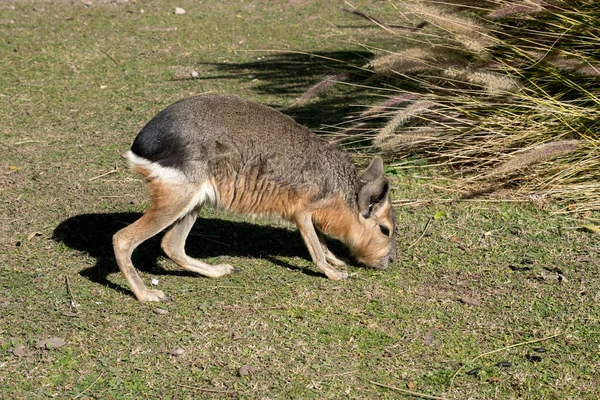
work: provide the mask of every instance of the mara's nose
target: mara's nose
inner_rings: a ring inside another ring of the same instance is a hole
[[[396,260],[396,255],[390,255],[388,261],[389,264],[391,264],[395,262]]]

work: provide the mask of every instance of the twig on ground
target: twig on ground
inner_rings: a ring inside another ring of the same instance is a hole
[[[402,393],[408,394],[412,396],[429,399],[443,400],[447,400],[447,398],[443,397],[435,396],[403,389],[390,385],[388,385],[380,383],[373,381],[369,381],[371,384],[382,387],[390,389],[401,392]]]
[[[74,400],[80,397],[86,392],[92,388],[99,380],[102,376],[103,376],[104,372],[101,372],[99,376],[97,377],[95,381],[82,391],[78,394],[72,398]]]
[[[106,56],[118,66],[119,64],[119,62],[107,52],[101,49],[99,49],[100,52]]]
[[[115,164],[115,168],[112,170],[97,176],[93,177],[88,180],[90,182],[98,179],[111,174],[118,172],[118,168]]]
[[[214,393],[229,394],[234,394],[239,393],[239,392],[231,390],[224,390],[216,389],[204,388],[196,386],[191,385],[177,384],[177,386],[196,390],[204,392]]]
[[[75,301],[71,288],[70,281],[68,275],[65,275],[65,280],[66,284],[67,292],[70,298],[70,304],[73,311],[73,312],[78,313],[77,304]]]
[[[420,237],[407,248],[409,249],[415,246],[425,235],[430,224],[433,219],[433,217],[430,217],[427,222]]]
[[[409,31],[415,31],[421,27],[416,28],[407,26],[399,25],[390,25],[382,22],[356,9],[351,9],[341,8],[342,11],[362,18],[368,20],[377,25],[385,29],[393,32],[395,28],[396,29],[404,30]]]
[[[488,352],[479,355],[463,365],[455,372],[451,378],[450,383],[450,389],[452,389],[454,382],[455,378],[459,373],[462,370],[468,365],[470,365],[475,361],[483,357],[506,350],[513,348],[544,341],[557,337],[564,334],[564,330],[563,332],[542,338],[529,341],[521,342]]]
[[[32,143],[44,143],[43,141],[37,140],[24,140],[22,141],[21,141],[13,143],[13,145],[18,145]]]
[[[335,377],[347,375],[352,374],[360,371],[358,370],[353,370],[349,371],[341,373],[335,373],[322,375],[325,377]]]
[[[289,308],[287,307],[280,306],[264,307],[255,307],[247,306],[249,307],[241,306],[243,307],[237,306],[232,306],[222,306],[220,307],[224,309],[239,310],[248,310],[255,311],[276,310],[284,310]]]

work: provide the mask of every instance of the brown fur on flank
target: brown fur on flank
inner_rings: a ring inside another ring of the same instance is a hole
[[[346,265],[328,249],[323,234],[339,239],[349,247],[356,260],[370,267],[385,268],[395,259],[396,250],[394,222],[389,193],[389,183],[383,174],[383,163],[377,156],[363,173],[359,174],[346,153],[321,139],[288,117],[271,108],[229,96],[205,95],[182,100],[165,109],[149,122],[137,136],[131,149],[125,156],[146,181],[150,192],[151,206],[140,219],[113,235],[113,245],[118,265],[139,301],[160,301],[168,298],[163,292],[146,288],[131,261],[131,254],[140,243],[168,228],[160,244],[166,254],[181,267],[200,275],[215,278],[237,271],[229,264],[211,265],[188,256],[185,251],[185,242],[202,205],[209,205],[244,214],[265,214],[279,216],[296,224],[314,263],[329,279],[338,280],[347,278],[348,274],[337,269]]]

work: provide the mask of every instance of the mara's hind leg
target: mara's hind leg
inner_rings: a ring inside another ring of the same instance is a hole
[[[134,267],[130,257],[138,245],[162,231],[195,207],[198,200],[193,188],[185,185],[170,185],[154,181],[149,183],[152,201],[151,205],[142,217],[130,225],[116,233],[113,237],[113,245],[116,258],[119,268],[126,278],[132,291],[140,302],[157,301],[169,299],[161,290],[149,290],[144,284],[139,274]]]
[[[174,223],[171,229],[167,232],[163,238],[161,245],[165,253],[180,266],[185,269],[206,277],[217,278],[236,271],[234,267],[228,264],[211,265],[188,256],[185,252],[185,243],[189,233],[197,217],[198,207]]]

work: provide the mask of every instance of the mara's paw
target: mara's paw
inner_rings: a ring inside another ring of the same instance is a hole
[[[159,302],[164,301],[171,300],[171,297],[167,296],[165,293],[160,290],[152,289],[151,290],[147,289],[146,290],[141,293],[142,294],[136,295],[136,296],[140,302]]]
[[[212,277],[216,278],[229,274],[236,272],[240,272],[241,270],[232,266],[233,265],[227,264],[219,264],[212,266],[213,271],[214,269],[214,276]]]
[[[349,275],[345,272],[333,271],[329,271],[325,273],[330,280],[343,280],[347,279]]]

